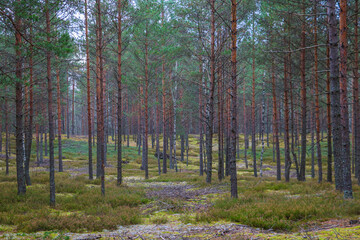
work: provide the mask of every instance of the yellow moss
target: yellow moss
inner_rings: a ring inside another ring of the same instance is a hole
[[[56,196],[59,197],[66,198],[70,198],[75,196],[75,194],[71,193],[57,193]]]
[[[15,226],[5,225],[0,225],[0,232],[10,232],[16,229],[16,227]]]
[[[320,239],[360,239],[360,226],[354,226],[356,227],[340,228],[335,228],[318,232],[314,233],[312,233]]]

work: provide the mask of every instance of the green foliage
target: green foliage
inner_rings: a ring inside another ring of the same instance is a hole
[[[136,224],[141,222],[138,206],[147,201],[142,190],[134,188],[122,187],[117,187],[112,184],[107,185],[107,193],[105,198],[101,196],[100,191],[96,188],[90,188],[85,185],[87,181],[84,176],[79,176],[74,179],[67,174],[56,174],[56,179],[57,205],[55,209],[48,208],[48,174],[44,173],[32,174],[33,185],[28,188],[26,196],[18,196],[16,193],[15,175],[0,179],[0,224],[11,225],[16,225],[18,231],[29,232],[60,230],[75,232],[90,231],[101,231],[104,229],[114,229],[120,225]]]
[[[308,183],[294,182],[293,183],[271,182],[266,180],[261,182],[255,181],[247,178],[245,182],[241,180],[239,199],[235,199],[227,198],[216,201],[214,206],[210,211],[199,216],[199,220],[204,221],[215,221],[223,219],[259,228],[267,229],[291,231],[309,225],[314,221],[321,221],[336,218],[341,218],[356,217],[359,213],[358,200],[344,201],[341,193],[333,191],[331,184],[317,184],[314,180]]]

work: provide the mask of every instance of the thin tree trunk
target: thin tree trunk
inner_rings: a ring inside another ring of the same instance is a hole
[[[75,81],[73,78],[72,93],[72,134],[74,137],[75,133]]]
[[[262,147],[260,159],[260,177],[264,176],[263,175],[263,159],[265,143],[264,142],[264,136],[265,118],[265,81],[263,82],[262,97],[262,109],[261,128],[260,132],[261,136],[261,141]]]
[[[210,5],[211,3],[211,46],[210,67],[211,71],[210,78],[210,92],[208,101],[207,108],[206,139],[207,166],[207,171],[206,182],[211,184],[212,170],[212,149],[213,127],[213,122],[214,102],[215,80],[215,0],[211,0]]]
[[[203,75],[203,69],[202,71],[203,65],[202,60],[200,56],[199,61],[199,76],[200,74],[199,83],[199,129],[200,133],[199,146],[199,162],[200,160],[199,167],[199,175],[202,176],[203,176],[203,121],[202,123],[203,118],[203,114],[202,109],[203,109],[202,102],[202,97],[203,91],[202,93]]]
[[[246,82],[244,78],[243,81],[243,115],[244,123],[243,121],[244,142],[244,158],[246,169],[248,169],[248,161],[247,157],[248,143],[248,138],[247,121],[247,111],[246,102]]]
[[[318,182],[322,182],[322,161],[321,148],[320,127],[321,129],[320,122],[320,116],[319,97],[319,93],[318,72],[318,49],[317,44],[318,46],[317,35],[317,0],[315,0],[314,3],[314,46],[315,46],[314,50],[315,60],[314,58],[315,84],[315,110],[316,132],[316,139],[317,151],[318,173]]]
[[[176,78],[173,80],[175,81],[174,86],[174,90],[172,95],[173,97],[173,148],[174,152],[173,159],[173,167],[175,167],[176,172],[178,171],[177,166],[176,149],[176,144],[177,126],[176,124],[177,120],[177,114],[176,116],[177,108],[177,85]],[[172,76],[170,73],[170,82],[172,82]],[[176,64],[177,66],[177,61]]]
[[[67,122],[66,127],[67,139],[71,138],[70,137],[70,125],[69,121],[70,123],[69,108],[70,103],[69,100],[69,84],[70,86],[68,74],[66,75],[67,77],[67,98],[66,115],[66,124]]]
[[[288,104],[289,104],[288,94],[289,88],[288,90],[289,74],[289,66],[288,68],[289,60],[289,54],[285,54],[284,61],[284,136],[285,166],[285,181],[288,182],[290,181],[290,172],[291,162],[290,158],[289,137],[289,108]],[[281,161],[277,161],[277,169],[281,169],[280,163],[279,162]],[[281,180],[281,176],[279,177],[278,175],[277,180]]]
[[[5,156],[6,154],[5,159],[6,169],[5,174],[8,175],[9,175],[9,156],[10,148],[9,143],[10,139],[9,126],[8,102],[8,98],[6,97],[5,98],[4,106],[5,118]],[[8,94],[8,90],[6,86],[5,85],[5,91],[7,97]]]
[[[91,105],[91,94],[90,87],[91,89],[90,82],[90,58],[89,49],[88,28],[88,7],[87,0],[85,0],[85,24],[86,44],[86,62],[87,92],[87,97],[88,127],[88,157],[89,157],[88,161],[88,165],[89,179],[92,180],[93,178],[93,173],[92,152],[92,126]]]
[[[29,82],[29,109],[27,122],[26,126],[25,139],[25,152],[26,156],[25,167],[25,175],[26,183],[27,185],[31,185],[30,173],[29,174],[30,162],[31,154],[32,140],[32,136],[33,114],[33,47],[34,46],[30,45],[29,67],[29,73],[30,77]],[[32,44],[32,26],[30,26],[30,44]]]
[[[146,23],[146,27],[145,38],[146,38],[145,43],[145,117],[145,130],[144,141],[145,139],[143,146],[145,150],[144,154],[145,154],[144,158],[145,162],[144,171],[145,169],[145,179],[147,179],[149,178],[148,173],[148,91],[149,85],[148,66],[148,44],[149,46],[148,39],[148,32],[147,25]]]
[[[53,119],[52,98],[52,91],[51,68],[51,53],[49,49],[48,49],[46,53],[47,65],[47,71],[48,93],[48,111],[49,133],[49,149],[50,154],[49,158],[50,166],[50,205],[51,207],[55,207],[55,180],[54,147],[54,123]],[[47,41],[49,45],[51,44],[50,35],[51,34],[50,27],[50,21],[49,4],[48,0],[45,1],[46,15],[46,25]]]
[[[224,165],[223,146],[223,126],[222,128],[223,122],[223,115],[222,110],[223,112],[222,104],[223,106],[222,99],[222,81],[220,68],[220,64],[219,63],[218,70],[218,178],[220,181],[225,178],[224,177]]]
[[[63,172],[62,153],[61,133],[61,101],[60,82],[60,73],[59,68],[56,69],[57,87],[57,102],[58,120],[58,154],[59,168],[59,172]]]
[[[42,164],[44,159],[43,156],[44,158],[43,149],[43,139],[44,141],[43,137],[44,138],[43,134],[44,130],[44,126],[41,126],[40,129],[40,158],[39,165],[41,162]]]
[[[278,122],[277,111],[278,113],[277,106],[276,88],[275,69],[275,63],[273,59],[272,64],[272,86],[273,106],[273,125],[274,131],[273,131],[275,143],[276,158],[277,168],[277,179],[280,180],[281,180],[281,171],[280,152],[279,139],[278,126]],[[286,147],[286,142],[285,145]]]
[[[254,13],[253,11],[252,22],[252,100],[251,104],[252,114],[251,112],[252,119],[251,117],[252,125],[252,150],[253,160],[254,176],[257,177],[257,172],[256,153],[256,127],[255,108],[255,37],[254,18]]]
[[[122,71],[121,67],[122,47],[122,28],[121,30],[122,24],[122,17],[121,12],[122,8],[121,4],[121,0],[118,0],[118,27],[117,31],[118,35],[118,77],[117,81],[118,85],[118,99],[117,120],[118,141],[117,144],[118,144],[117,167],[117,185],[121,185],[122,183],[122,139],[121,135],[122,129],[121,115],[122,101]]]
[[[39,125],[37,122],[35,129],[36,127],[36,160],[37,158],[36,162],[39,167],[40,162],[39,147],[40,142],[39,139]]]
[[[314,114],[313,107],[311,107],[310,110],[310,122],[311,140],[311,178],[315,178],[315,154],[314,147],[315,149],[314,138]],[[312,88],[311,91],[311,95],[315,94],[314,93]]]
[[[96,41],[97,45],[97,67],[98,69],[97,82],[97,127],[98,141],[97,143],[99,147],[98,148],[99,153],[98,156],[99,157],[98,162],[101,163],[100,173],[101,177],[101,192],[104,197],[105,195],[105,151],[104,118],[104,94],[103,63],[102,50],[103,46],[102,39],[102,34],[101,11],[101,5],[100,0],[96,0],[96,6],[97,14],[96,18],[97,32],[97,37]]]
[[[159,106],[160,102],[159,101],[159,97],[158,86],[156,85],[156,121],[156,150],[158,165],[158,174],[161,175],[161,171],[160,154],[160,142],[159,138],[160,132],[160,110]]]
[[[231,131],[231,121],[230,108],[231,100],[230,98],[231,94],[231,90],[232,89],[228,88],[226,94],[226,119],[225,123],[226,127],[226,146],[225,153],[226,157],[225,162],[225,175],[228,176],[230,175],[230,165],[231,151],[230,147],[231,143],[230,144],[231,138]]]
[[[165,78],[165,59],[163,55],[162,58],[162,98],[163,118],[163,168],[162,172],[166,174],[167,172],[167,145],[166,126],[166,97]],[[163,27],[164,17],[164,10],[163,8],[161,17],[162,19],[162,25]]]
[[[236,57],[237,43],[237,17],[236,12],[237,4],[237,0],[232,0],[231,3],[231,43],[231,69],[232,67],[231,76],[231,91],[232,89],[231,96],[232,103],[231,136],[231,152],[230,167],[231,197],[236,198],[238,197],[237,180],[236,157],[236,146],[238,134],[237,129],[237,61]]]
[[[291,77],[291,54],[289,54],[288,57],[288,72],[290,88],[290,97],[291,117],[291,136],[292,134],[291,141],[291,153],[293,157],[293,160],[295,164],[295,168],[296,172],[297,180],[299,180],[300,173],[298,159],[297,155],[295,151],[295,147],[297,147],[298,138],[297,129],[298,124],[297,123],[297,116],[295,106],[298,104],[294,103],[293,84]]]
[[[301,82],[301,122],[302,126],[301,139],[301,149],[300,172],[300,178],[299,176],[300,181],[305,181],[305,177],[306,153],[306,145],[307,139],[306,141],[307,128],[306,130],[307,124],[307,106],[306,87],[306,83],[305,60],[305,42],[306,38],[305,34],[306,30],[305,25],[306,24],[305,19],[305,0],[303,0],[302,3],[302,12],[303,16],[302,16],[301,39],[300,64]]]
[[[330,82],[330,71],[327,71],[326,85],[327,97],[327,142],[328,146],[327,165],[327,181],[331,183],[332,181],[332,140],[331,111],[331,103]],[[329,32],[327,35],[327,47],[326,51],[327,59],[326,63],[327,65],[327,69],[330,69],[330,57],[329,36]]]

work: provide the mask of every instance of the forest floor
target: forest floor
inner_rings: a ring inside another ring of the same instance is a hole
[[[100,179],[88,180],[87,159],[87,144],[85,136],[63,140],[64,173],[56,173],[56,205],[54,209],[48,207],[48,163],[37,166],[35,162],[36,152],[32,153],[31,173],[32,185],[28,187],[26,196],[17,196],[14,152],[13,148],[10,163],[10,175],[5,176],[5,159],[2,151],[0,155],[0,218],[0,238],[11,239],[360,239],[360,188],[354,184],[354,199],[344,201],[341,193],[334,190],[334,185],[326,182],[318,183],[307,174],[307,182],[298,182],[294,177],[289,184],[275,179],[276,170],[272,158],[272,147],[266,149],[264,154],[263,177],[254,178],[251,162],[246,170],[243,157],[238,160],[238,177],[239,199],[231,199],[229,193],[230,185],[228,176],[222,181],[217,181],[217,143],[215,139],[214,149],[213,180],[211,184],[205,184],[205,176],[199,176],[198,167],[199,162],[198,137],[193,135],[189,140],[189,163],[178,161],[178,172],[171,170],[166,174],[158,175],[157,160],[154,156],[154,149],[149,148],[149,179],[144,180],[144,172],[140,170],[141,158],[133,141],[129,147],[124,147],[123,156],[125,162],[123,170],[124,182],[121,187],[116,187],[116,152],[112,141],[109,145],[106,171],[106,197],[100,196]],[[323,156],[326,156],[326,143],[323,143]],[[326,158],[324,158],[324,169],[326,169]],[[311,167],[309,163],[307,167],[309,174]],[[176,157],[180,160],[180,150]]]

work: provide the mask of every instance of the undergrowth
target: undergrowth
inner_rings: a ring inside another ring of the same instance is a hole
[[[25,196],[18,196],[16,191],[17,187],[15,182],[3,181],[13,179],[13,175],[5,178],[3,176],[0,183],[1,194],[0,195],[0,224],[17,226],[17,231],[26,232],[31,232],[57,230],[63,230],[72,232],[95,231],[101,231],[104,229],[116,229],[117,226],[122,225],[137,224],[141,222],[139,206],[147,202],[144,191],[138,188],[122,187],[116,187],[114,182],[106,185],[106,193],[105,197],[101,196],[99,188],[91,188],[86,185],[87,181],[84,176],[80,176],[73,178],[66,174],[56,174],[56,190],[57,196],[55,209],[49,208],[49,193],[48,174],[44,173],[40,173],[32,176],[33,185],[27,188],[27,192]]]

